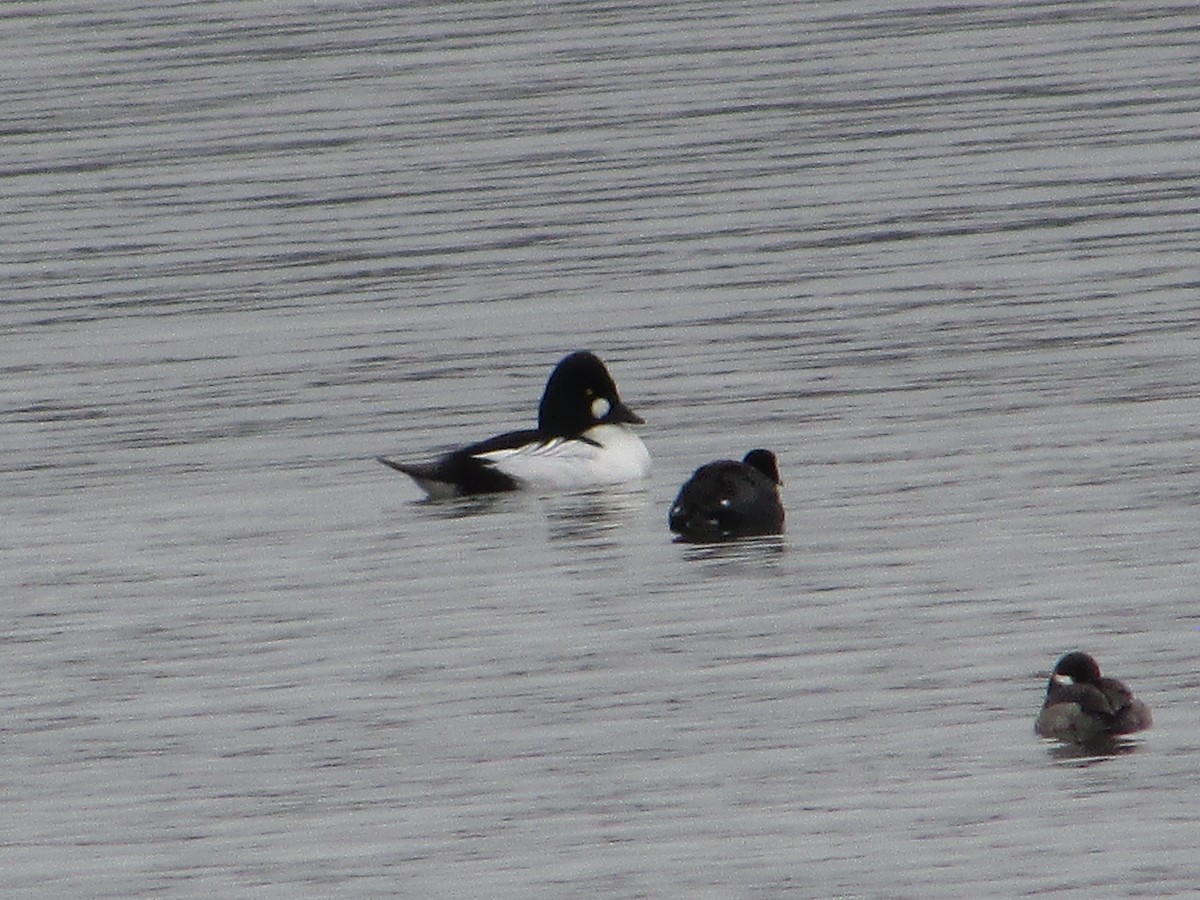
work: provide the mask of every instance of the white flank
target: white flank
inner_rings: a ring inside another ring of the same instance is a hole
[[[488,461],[497,469],[529,486],[559,489],[575,489],[637,481],[647,477],[650,467],[649,453],[640,438],[624,425],[599,425],[584,433],[594,444],[584,440],[556,438],[544,444],[480,454],[478,458]]]

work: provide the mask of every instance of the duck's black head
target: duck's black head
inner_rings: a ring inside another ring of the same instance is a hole
[[[763,449],[752,449],[743,457],[743,462],[769,478],[777,485],[781,483],[776,456],[773,452]]]
[[[578,436],[591,427],[602,424],[642,424],[644,420],[629,409],[620,399],[614,381],[603,363],[590,351],[577,351],[567,356],[556,366],[549,379],[539,407],[538,428],[546,436]]]
[[[1063,684],[1097,684],[1101,677],[1100,667],[1094,658],[1087,654],[1080,651],[1073,651],[1064,655],[1056,664],[1050,680],[1056,683]]]

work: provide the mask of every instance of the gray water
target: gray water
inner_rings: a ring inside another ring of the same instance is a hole
[[[1,14],[0,441],[5,485],[0,672],[0,894],[53,897],[890,897],[1186,895],[1196,887],[1200,515],[1200,267],[1200,14],[1193,3],[965,3],[785,2],[736,4],[8,3]],[[416,459],[532,421],[547,373],[564,353],[586,346],[607,361],[655,459],[654,479],[635,490],[433,504],[374,455]],[[710,549],[673,544],[664,523],[669,500],[695,466],[757,446],[778,452],[789,519],[784,538]],[[1074,646],[1089,650],[1154,708],[1156,727],[1124,754],[1087,757],[1038,740],[1031,728],[1053,660]]]

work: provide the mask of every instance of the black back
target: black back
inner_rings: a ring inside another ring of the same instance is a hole
[[[784,511],[778,493],[779,478],[776,458],[770,451],[758,449],[749,452],[742,462],[721,460],[701,466],[682,487],[670,511],[669,527],[685,540],[695,542],[715,542],[741,537],[778,534],[784,529]]]

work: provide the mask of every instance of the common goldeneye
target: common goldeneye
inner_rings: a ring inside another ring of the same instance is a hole
[[[775,455],[768,450],[753,449],[741,461],[721,460],[702,465],[682,487],[670,510],[669,528],[687,542],[713,542],[748,536],[781,534],[785,516],[778,489],[781,484]]]
[[[1050,678],[1044,704],[1036,721],[1035,730],[1038,735],[1066,742],[1086,744],[1147,729],[1153,724],[1149,708],[1134,696],[1127,686],[1119,680],[1101,676],[1100,668],[1094,658],[1084,652],[1074,651],[1063,656],[1057,663]]]
[[[434,499],[508,491],[524,488],[577,489],[637,481],[648,476],[651,461],[643,441],[627,426],[644,422],[620,400],[615,383],[602,362],[592,352],[577,351],[564,358],[551,373],[539,406],[537,428],[510,432],[455,450],[428,464],[407,464],[380,457],[378,461],[413,478]]]

